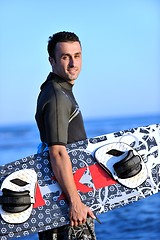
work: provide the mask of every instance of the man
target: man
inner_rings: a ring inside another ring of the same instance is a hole
[[[93,219],[95,219],[93,212],[87,206],[82,203],[78,194],[73,177],[71,162],[65,147],[67,143],[71,143],[80,140],[86,139],[86,135],[80,110],[72,92],[73,85],[80,72],[82,63],[82,52],[80,40],[76,34],[69,32],[58,32],[49,38],[48,45],[49,61],[52,67],[52,71],[47,78],[47,80],[42,84],[40,93],[38,99],[37,104],[36,119],[40,134],[41,139],[43,146],[47,145],[49,149],[50,160],[52,168],[56,178],[68,199],[70,212],[70,225],[39,233],[39,239],[42,240],[65,239],[96,239],[94,229]]]

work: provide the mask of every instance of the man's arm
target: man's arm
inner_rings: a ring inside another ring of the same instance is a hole
[[[87,216],[89,216],[95,219],[95,217],[91,209],[82,203],[77,191],[73,176],[71,162],[65,146],[59,145],[54,145],[50,147],[49,146],[50,160],[51,164],[54,174],[56,178],[67,198],[69,202],[70,210],[70,221],[72,226],[77,226],[77,225],[85,223],[86,221]]]

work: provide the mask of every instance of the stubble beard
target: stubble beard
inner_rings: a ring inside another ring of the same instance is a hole
[[[77,68],[77,72],[76,70],[74,74],[73,74],[68,71],[67,70],[68,81],[70,82],[75,81],[78,77],[80,72]]]

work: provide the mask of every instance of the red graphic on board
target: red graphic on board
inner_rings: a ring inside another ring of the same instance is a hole
[[[116,181],[110,177],[110,176],[99,164],[95,164],[88,167],[81,168],[77,170],[74,174],[74,179],[78,190],[83,193],[86,193],[93,190],[94,189],[86,185],[80,182],[81,179],[88,169],[89,169],[89,174],[91,175],[92,181],[94,185],[95,189],[100,189],[100,188],[112,185],[116,183]],[[37,185],[36,194],[36,200],[34,206],[34,208],[36,208],[40,206],[44,206],[45,205],[45,201],[44,200],[40,190],[40,186]],[[65,196],[62,191],[58,199],[59,200],[65,199]]]
[[[44,206],[45,205],[45,201],[42,196],[39,185],[37,183],[35,198],[35,202],[33,206],[33,208],[36,208],[40,206]]]

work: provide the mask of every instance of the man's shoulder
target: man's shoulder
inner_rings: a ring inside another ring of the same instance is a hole
[[[55,81],[53,80],[54,81],[49,81],[41,91],[39,98],[39,100],[41,103],[42,104],[51,103],[52,101],[55,105],[56,102],[58,105],[65,106],[67,105],[68,107],[72,105],[69,97],[62,87]]]

